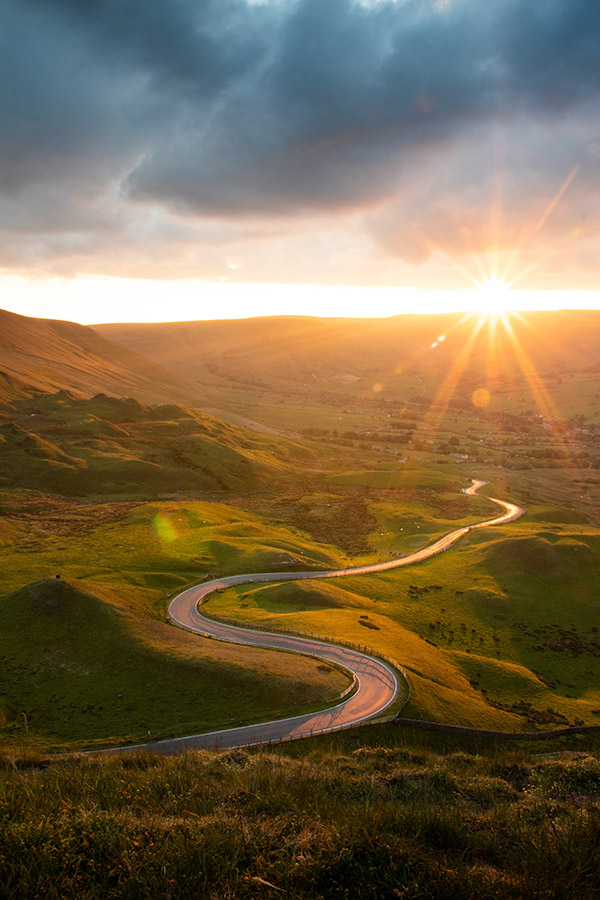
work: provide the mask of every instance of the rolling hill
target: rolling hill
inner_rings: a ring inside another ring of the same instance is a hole
[[[176,368],[184,378],[215,383],[222,382],[266,386],[277,380],[315,390],[353,390],[372,386],[372,378],[383,377],[382,388],[384,394],[401,374],[424,377],[433,385],[440,382],[468,349],[462,376],[466,384],[523,380],[536,374],[544,377],[597,371],[600,348],[600,313],[589,311],[512,313],[506,327],[501,319],[491,319],[480,324],[477,314],[405,315],[382,319],[333,319],[289,316],[253,319],[171,323],[107,324],[93,326],[99,333],[153,359],[171,370]],[[412,383],[411,392],[421,392],[417,382]]]
[[[119,597],[106,588],[74,580],[44,578],[0,597],[0,632],[2,636],[0,734],[4,744],[22,732],[24,714],[29,731],[57,746],[74,740],[82,744],[109,743],[125,738],[140,740],[152,734],[209,729],[226,714],[234,721],[244,720],[250,708],[262,717],[277,715],[278,707],[296,703],[300,706],[335,698],[348,683],[344,675],[332,669],[323,673],[311,661],[256,649],[243,656],[237,648],[217,642],[198,642],[164,624],[135,619],[123,612]]]
[[[182,377],[119,343],[114,342],[91,328],[70,322],[26,317],[0,310],[0,400],[10,400],[19,396],[54,392],[64,389],[81,396],[92,396],[100,391],[119,396],[128,395],[148,403],[178,402],[198,405],[207,400],[214,401],[214,392],[204,394],[202,390],[187,383]]]
[[[78,398],[62,390],[54,394],[13,400],[3,422],[0,415],[0,488],[20,488],[40,490],[70,496],[146,498],[220,492],[251,492],[267,482],[288,483],[293,475],[292,464],[311,459],[311,451],[283,439],[258,434],[221,421],[192,408],[169,404],[149,406],[131,398],[117,398],[101,393],[91,398]]]
[[[241,321],[99,326],[99,330],[5,314],[0,353],[4,402],[0,407],[0,537],[5,553],[5,590],[57,572],[124,591],[128,612],[163,617],[166,594],[211,572],[265,571],[354,559],[373,561],[415,549],[465,516],[477,517],[484,498],[466,498],[458,492],[474,475],[491,483],[490,491],[528,506],[530,520],[498,538],[501,544],[467,560],[467,546],[408,574],[368,579],[342,593],[285,598],[257,594],[257,617],[264,601],[285,624],[373,645],[412,670],[414,716],[467,724],[484,720],[507,728],[524,716],[579,717],[592,722],[598,708],[597,678],[591,674],[598,641],[584,622],[595,602],[588,588],[596,579],[595,544],[597,540],[600,409],[597,379],[600,315],[569,312],[512,316],[513,337],[490,320],[475,334],[473,318],[404,316],[386,320],[258,319]],[[549,578],[557,601],[545,620]],[[575,598],[584,598],[581,622],[575,617]],[[238,605],[252,617],[252,596]],[[489,398],[486,404],[477,402],[479,389]],[[555,546],[554,533],[566,541]]]

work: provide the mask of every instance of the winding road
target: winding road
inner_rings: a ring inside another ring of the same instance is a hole
[[[427,547],[401,558],[374,564],[327,571],[313,571],[240,574],[212,580],[185,590],[172,600],[169,607],[169,618],[175,625],[203,636],[231,642],[302,653],[341,666],[354,677],[355,690],[348,698],[325,710],[259,724],[143,744],[121,749],[145,749],[167,754],[177,753],[187,749],[212,748],[231,748],[293,739],[340,729],[361,723],[385,712],[397,698],[400,688],[398,676],[391,666],[382,660],[344,646],[292,635],[279,634],[238,627],[211,620],[202,615],[198,607],[210,593],[235,585],[331,578],[380,572],[418,563],[446,550],[471,530],[512,522],[526,511],[515,504],[493,498],[487,498],[505,511],[494,518],[456,529]],[[487,482],[473,480],[472,486],[462,492],[472,495]]]

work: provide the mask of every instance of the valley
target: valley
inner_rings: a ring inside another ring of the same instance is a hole
[[[600,723],[600,680],[596,672],[600,518],[597,379],[594,362],[600,342],[600,318],[594,313],[524,314],[512,322],[516,339],[487,323],[475,333],[464,317],[400,317],[387,321],[280,319],[87,328],[6,314],[5,344],[0,349],[5,384],[0,411],[0,536],[3,554],[0,588],[3,741],[46,749],[116,745],[263,721],[335,703],[349,679],[335,667],[325,671],[307,658],[246,649],[185,634],[166,624],[169,599],[192,583],[243,573],[313,571],[373,564],[419,550],[448,532],[491,516],[485,493],[527,507],[521,520],[470,534],[449,552],[412,568],[346,578],[342,585],[320,582],[230,588],[206,602],[209,615],[262,627],[314,633],[372,648],[408,671],[413,690],[405,716],[509,731]],[[490,483],[478,497],[460,493],[474,476]],[[88,626],[60,630],[76,608]],[[22,638],[18,608],[32,628],[33,642]],[[173,684],[182,679],[192,687],[172,700]],[[94,646],[94,633],[106,633],[104,648]],[[501,350],[490,356],[492,338]]]

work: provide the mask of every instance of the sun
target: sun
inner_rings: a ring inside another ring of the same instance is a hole
[[[486,278],[481,282],[476,282],[477,292],[476,302],[479,310],[487,315],[500,315],[510,308],[510,294],[511,284],[506,282],[494,273],[490,278]]]

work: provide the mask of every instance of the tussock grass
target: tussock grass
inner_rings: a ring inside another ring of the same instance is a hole
[[[0,765],[0,872],[5,896],[22,898],[121,897],[220,898],[226,897],[371,898],[525,898],[578,900],[600,896],[596,846],[600,829],[600,794],[598,750],[593,741],[574,742],[579,751],[548,756],[518,748],[506,750],[439,736],[425,738],[391,727],[356,729],[343,735],[280,746],[280,753],[258,751],[196,752],[175,759],[151,756],[93,757],[54,761],[13,756]]]

